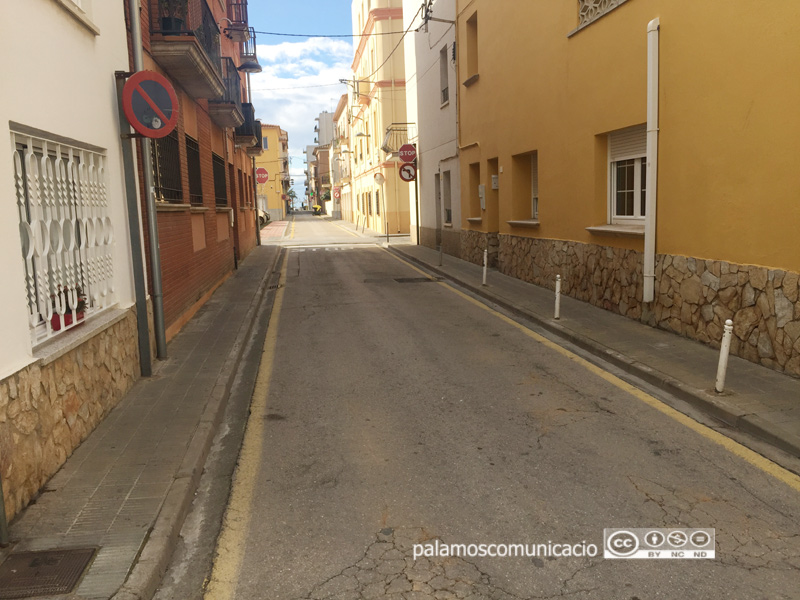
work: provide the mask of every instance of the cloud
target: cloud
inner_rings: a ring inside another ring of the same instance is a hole
[[[347,89],[339,80],[352,78],[351,66],[354,53],[352,42],[326,38],[309,38],[301,41],[272,44],[259,44],[257,49],[259,60],[263,68],[262,73],[251,75],[252,99],[257,116],[262,122],[280,125],[289,134],[290,170],[295,180],[295,190],[299,197],[304,193],[303,187],[305,152],[306,145],[314,145],[316,117],[324,110],[334,112],[340,97]]]

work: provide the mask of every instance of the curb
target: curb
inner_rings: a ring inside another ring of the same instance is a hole
[[[215,435],[227,406],[231,387],[246,346],[245,341],[255,327],[255,316],[265,301],[269,285],[283,252],[279,249],[270,267],[265,272],[248,309],[233,345],[231,352],[222,369],[190,441],[183,459],[141,552],[124,583],[113,596],[111,600],[150,600],[156,592],[168,567],[184,522],[193,502],[203,469]]]
[[[528,320],[621,369],[627,373],[635,376],[666,391],[728,426],[754,436],[796,457],[800,457],[800,438],[767,421],[758,415],[750,413],[725,400],[724,396],[717,396],[708,391],[696,389],[664,373],[646,365],[574,331],[552,320],[522,309],[492,294],[486,290],[463,281],[392,245],[389,250],[497,305],[518,317]]]

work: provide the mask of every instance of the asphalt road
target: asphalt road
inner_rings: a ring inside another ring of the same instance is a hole
[[[800,598],[798,571],[800,567],[799,492],[765,470],[641,400],[613,381],[601,378],[573,356],[556,350],[443,282],[432,281],[382,248],[350,246],[341,241],[330,247],[286,248],[284,283],[276,297],[249,420],[206,598],[290,600],[392,598],[398,600],[555,598]],[[715,528],[716,560],[604,560],[603,528],[618,528]],[[436,542],[440,544],[565,544],[598,547],[598,557],[414,557],[414,550]],[[325,235],[340,239],[335,225],[301,215],[296,221],[295,240],[326,242]]]

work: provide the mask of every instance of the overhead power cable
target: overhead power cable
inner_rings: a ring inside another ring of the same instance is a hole
[[[310,34],[288,33],[275,32],[257,31],[254,32],[259,35],[266,35],[288,37],[305,37],[328,38],[347,38],[368,37],[372,35],[395,35],[403,32],[400,31],[390,32],[375,32],[364,34]]]

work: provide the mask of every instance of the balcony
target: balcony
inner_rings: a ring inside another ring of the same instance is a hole
[[[183,2],[158,0],[151,3],[153,17],[152,21],[151,54],[175,81],[179,84],[195,99],[203,98],[213,100],[221,98],[226,90],[221,75],[220,42],[220,32],[206,0],[187,0]]]
[[[240,76],[232,59],[228,57],[223,57],[222,62],[223,81],[225,88],[224,96],[218,100],[209,101],[209,114],[212,120],[219,126],[224,128],[237,127],[243,124],[244,120],[241,98],[241,83]]]
[[[320,175],[319,178],[320,185],[323,187],[330,187],[331,183],[331,178],[329,173],[325,173]]]
[[[229,23],[224,33],[231,39],[236,42],[245,42],[249,40],[250,31],[248,27],[247,0],[241,1],[229,1],[227,5],[227,18]]]
[[[245,68],[245,65],[249,65],[245,72],[252,72],[254,73],[262,71],[259,65],[258,66],[256,36],[254,28],[251,27],[247,28],[248,38],[240,43],[240,58],[241,62],[240,67],[244,72]]]
[[[252,146],[246,148],[246,152],[248,156],[252,157],[256,157],[261,155],[264,150],[263,146],[263,142],[261,122],[259,120],[255,120],[254,130],[257,142]]]
[[[256,125],[254,109],[252,103],[242,103],[242,111],[245,119],[241,125],[236,127],[234,135],[234,141],[237,146],[248,147],[254,146],[257,142]]]

